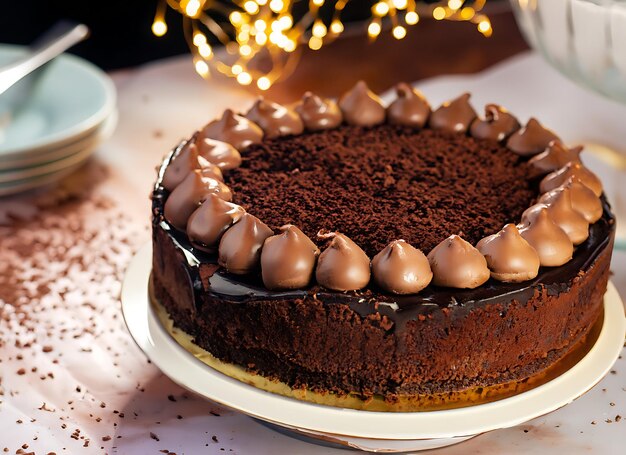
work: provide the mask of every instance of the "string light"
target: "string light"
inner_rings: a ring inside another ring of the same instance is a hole
[[[319,20],[317,21],[316,21],[312,28],[312,32],[313,36],[320,38],[323,38],[327,33],[327,28],[324,23]]]
[[[166,34],[168,29],[167,25],[165,21],[165,14],[167,6],[163,0],[157,4],[157,7],[151,29],[154,35],[158,37],[162,37]]]
[[[293,19],[291,15],[282,15],[284,16],[279,17],[278,21],[277,21],[283,31],[290,28],[293,26]]]
[[[271,0],[269,5],[271,10],[275,13],[280,13],[284,7],[284,4],[282,0]]]
[[[290,53],[295,51],[297,46],[296,42],[293,40],[288,40],[283,49],[287,52]]]
[[[245,45],[240,46],[239,51],[240,55],[247,57],[251,55],[252,53],[252,47],[247,44],[243,44]]]
[[[400,25],[396,25],[393,29],[392,33],[394,37],[395,38],[399,40],[404,38],[406,36],[407,32],[406,28]]]
[[[185,36],[193,53],[196,72],[206,79],[214,70],[236,79],[240,85],[255,85],[260,90],[267,90],[278,80],[294,68],[300,46],[304,45],[313,50],[318,50],[341,35],[346,30],[341,17],[347,4],[353,0],[308,0],[308,9],[298,6],[303,0],[237,0],[229,3],[216,0],[157,0],[156,11],[152,25],[152,33],[156,36],[162,36],[169,32],[165,17],[168,6],[184,16]],[[417,0],[377,0],[371,3],[371,17],[367,26],[367,35],[374,41],[384,30],[398,40],[405,39],[409,27],[418,23],[421,17],[431,17],[437,20],[468,21],[474,24],[478,32],[488,38],[493,32],[490,19],[482,12],[487,0],[440,0],[428,2]],[[227,52],[215,54],[211,44],[219,41]]]
[[[186,15],[192,18],[197,17],[202,7],[200,0],[184,0],[180,2],[182,7],[184,3],[184,11]]]
[[[313,50],[319,50],[322,46],[324,41],[320,38],[315,36],[312,36],[309,40],[309,48]]]
[[[381,31],[382,28],[380,23],[378,22],[371,22],[368,27],[368,35],[371,37],[375,37],[379,35]]]
[[[257,81],[257,87],[261,90],[266,90],[270,88],[271,86],[271,81],[265,76],[261,76]]]
[[[470,20],[475,16],[475,12],[474,8],[470,7],[463,7],[460,13],[460,16],[462,20]]]
[[[483,16],[479,22],[477,27],[479,32],[480,32],[485,36],[489,37],[492,33],[492,29],[491,24],[488,18]]]
[[[252,0],[249,0],[244,3],[244,8],[247,13],[253,15],[259,12],[259,6],[256,2]]]
[[[330,28],[331,32],[335,34],[339,34],[343,32],[344,31],[344,27],[341,21],[337,19],[334,19],[331,23]]]
[[[205,35],[200,32],[195,32],[193,36],[193,44],[197,47],[198,47],[208,42]]]
[[[243,68],[242,66],[238,64],[234,64],[231,69],[233,74],[236,75],[241,74],[239,73],[243,72]]]
[[[237,82],[242,85],[250,85],[252,81],[252,76],[247,72],[243,71],[237,75]]]
[[[197,60],[195,63],[195,69],[197,73],[203,77],[206,77],[209,73],[209,68],[207,63],[203,60]]]
[[[167,24],[162,20],[155,20],[152,25],[152,31],[155,36],[160,37],[164,36],[167,32]]]
[[[242,14],[238,11],[234,11],[229,14],[229,21],[234,25],[238,25],[242,23],[243,21]]]
[[[409,25],[413,25],[417,24],[419,20],[419,16],[416,12],[412,11],[410,11],[406,13],[405,18],[405,22]]]
[[[198,51],[201,56],[206,59],[211,57],[212,53],[212,49],[210,45],[206,43],[199,45],[198,47]]]
[[[444,7],[439,6],[433,9],[433,18],[437,20],[442,20],[444,19],[446,15],[446,11]]]
[[[373,8],[375,14],[379,16],[383,16],[387,14],[390,10],[389,5],[385,2],[381,1],[377,3],[376,3]]]

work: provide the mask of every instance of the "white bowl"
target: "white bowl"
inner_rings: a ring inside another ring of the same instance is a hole
[[[113,113],[116,105],[116,93],[114,85],[109,76],[91,63],[69,54],[63,54],[48,64],[45,70],[39,77],[28,99],[16,109],[6,105],[7,101],[0,97],[0,114],[9,108],[8,121],[0,117],[0,160],[21,158],[25,156],[31,156],[64,146],[90,135]],[[18,58],[27,52],[26,47],[0,44],[0,66]]]
[[[537,50],[555,67],[568,77],[611,98],[626,103],[626,0],[511,0],[517,22],[530,45]]]

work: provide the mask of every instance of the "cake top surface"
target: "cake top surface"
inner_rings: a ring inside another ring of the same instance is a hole
[[[433,110],[422,94],[404,83],[396,86],[397,98],[387,106],[362,80],[338,100],[322,99],[309,93],[292,109],[260,98],[243,116],[228,110],[178,147],[165,162],[158,174],[167,195],[162,215],[173,229],[185,232],[194,249],[216,255],[218,265],[231,274],[260,276],[267,290],[306,289],[314,284],[338,292],[362,290],[372,284],[396,295],[419,293],[430,285],[470,290],[494,280],[513,283],[534,280],[541,267],[559,267],[572,260],[578,248],[590,235],[590,226],[602,217],[602,182],[580,162],[579,149],[568,149],[553,132],[531,117],[524,126],[502,106],[486,105],[484,117],[477,115],[467,92]],[[534,215],[545,211],[543,222]]]
[[[233,190],[234,202],[241,205],[275,230],[287,223],[295,224],[313,240],[320,229],[339,231],[352,238],[371,258],[394,239],[403,239],[427,253],[449,235],[458,234],[473,244],[497,230],[512,219],[518,219],[537,194],[528,178],[528,162],[496,142],[428,129],[421,130],[385,124],[370,128],[345,125],[339,128],[272,140],[251,146],[242,153],[243,163],[225,176],[225,183]]]

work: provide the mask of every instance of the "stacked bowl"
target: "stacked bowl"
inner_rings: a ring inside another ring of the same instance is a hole
[[[64,54],[54,60],[31,76],[0,96],[0,196],[19,192],[46,184],[61,178],[80,167],[100,144],[112,134],[117,122],[115,86],[106,74],[91,64],[74,56]],[[0,68],[24,55],[28,49],[17,46],[0,45]]]

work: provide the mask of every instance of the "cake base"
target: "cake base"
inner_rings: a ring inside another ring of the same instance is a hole
[[[158,319],[165,329],[178,344],[200,361],[212,368],[234,379],[272,393],[322,405],[368,411],[395,412],[409,412],[432,411],[459,408],[487,403],[510,397],[530,390],[558,377],[582,359],[594,345],[600,332],[604,315],[602,311],[589,332],[580,339],[563,358],[543,371],[523,380],[511,381],[498,385],[470,388],[464,391],[429,394],[401,395],[394,402],[387,401],[381,396],[373,396],[363,400],[356,392],[342,395],[331,393],[324,393],[301,388],[294,388],[281,381],[265,377],[235,364],[222,361],[195,343],[192,336],[176,326],[166,309],[155,296],[151,276],[149,290],[150,304]]]
[[[469,436],[521,424],[565,406],[585,394],[609,372],[623,349],[626,321],[623,304],[615,288],[610,282],[602,300],[605,314],[601,332],[594,346],[584,358],[556,379],[526,392],[496,402],[436,412],[369,412],[314,404],[263,391],[221,373],[200,362],[180,346],[165,329],[151,306],[149,295],[149,280],[152,269],[152,247],[148,245],[140,249],[129,265],[122,286],[121,303],[124,320],[132,337],[150,361],[174,382],[199,396],[252,417],[290,429],[325,435],[343,441],[352,447],[368,447],[368,450],[409,452],[424,448],[434,448],[430,444],[433,440],[442,445],[449,445]]]

